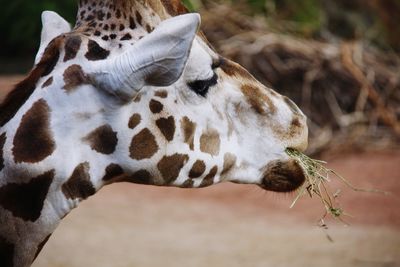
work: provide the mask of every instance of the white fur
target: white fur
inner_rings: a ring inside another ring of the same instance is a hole
[[[63,18],[55,12],[51,11],[44,11],[41,16],[42,22],[43,27],[41,33],[41,39],[40,46],[37,53],[35,60],[35,65],[39,62],[46,48],[52,39],[60,35],[71,31],[71,27],[69,23]]]

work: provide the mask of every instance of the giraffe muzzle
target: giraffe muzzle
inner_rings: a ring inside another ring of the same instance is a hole
[[[303,184],[305,180],[305,176],[304,172],[297,162],[296,160],[290,159],[285,161],[283,160],[275,160],[269,163],[265,168],[261,184],[261,187],[266,190],[278,192],[290,192],[295,190]]]

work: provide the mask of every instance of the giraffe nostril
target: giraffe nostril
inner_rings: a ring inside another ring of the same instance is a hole
[[[302,152],[306,150],[308,146],[308,131],[307,120],[306,116],[302,114],[297,114],[299,115],[295,115],[291,122],[289,129],[289,134],[291,138],[288,139],[288,143],[284,144],[288,147],[298,150]]]
[[[283,96],[283,99],[285,102],[289,107],[292,112],[296,114],[300,114],[303,115],[303,113],[299,108],[292,100],[285,96]]]

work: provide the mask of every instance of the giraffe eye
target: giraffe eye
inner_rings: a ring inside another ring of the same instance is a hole
[[[202,96],[205,97],[210,87],[215,85],[216,83],[217,85],[218,77],[215,72],[214,74],[210,79],[204,80],[198,80],[191,82],[187,83],[191,90],[192,90],[197,93],[197,94]]]

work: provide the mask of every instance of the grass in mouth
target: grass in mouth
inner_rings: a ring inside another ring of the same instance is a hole
[[[354,191],[388,194],[387,192],[373,189],[363,189],[353,186],[350,182],[333,170],[326,167],[327,162],[313,159],[298,151],[289,147],[285,151],[288,156],[296,160],[303,170],[304,170],[306,179],[305,183],[299,188],[296,196],[290,207],[292,208],[301,196],[308,194],[313,199],[315,195],[320,200],[325,208],[325,212],[320,221],[320,226],[325,227],[324,219],[328,214],[346,224],[347,223],[343,220],[343,216],[349,216],[349,214],[345,213],[343,209],[338,202],[337,199],[340,193],[340,189],[333,193],[326,182],[330,182],[330,178],[333,177],[337,178],[343,182],[348,187]]]

